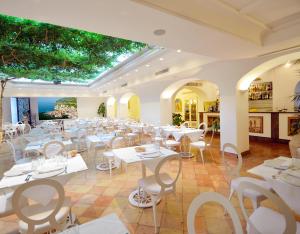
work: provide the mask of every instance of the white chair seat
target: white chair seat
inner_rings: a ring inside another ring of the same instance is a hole
[[[103,152],[103,156],[106,157],[114,157],[115,156],[113,152],[111,151],[105,151],[107,152]]]
[[[155,175],[154,175],[143,178],[138,181],[139,187],[145,188],[147,191],[148,192],[152,194],[159,194],[161,190],[161,186],[156,182]],[[173,182],[174,181],[167,173],[164,173],[160,174],[161,179],[164,183],[169,184]],[[170,187],[166,189],[166,192],[169,192],[173,190],[172,187]]]
[[[284,232],[285,228],[285,221],[284,216],[279,213],[274,211],[274,210],[264,207],[259,207],[253,212],[249,218],[249,222],[247,226],[247,232],[250,234],[256,234],[260,233],[269,234],[280,234]],[[300,234],[300,223],[296,221],[297,229],[297,234]]]
[[[127,136],[130,137],[135,137],[139,134],[135,133],[128,133]]]
[[[238,190],[237,189],[241,182],[245,182],[245,181],[253,183],[258,185],[268,190],[271,190],[271,186],[265,181],[249,177],[240,177],[233,179],[231,182],[231,186],[234,190]],[[260,193],[250,189],[244,191],[244,196],[256,199],[259,197],[263,197],[264,196]]]
[[[167,140],[165,143],[167,147],[173,147],[181,145],[179,144],[181,143],[174,140]]]
[[[205,148],[205,146],[206,146],[204,141],[196,141],[198,142],[194,142],[190,143],[191,146],[199,148]]]
[[[41,219],[42,217],[46,217],[54,210],[55,206],[57,203],[57,201],[53,200],[46,206],[42,206],[44,205],[37,204],[36,207],[30,206],[30,211],[25,208],[23,210],[24,214],[28,217],[32,219]],[[70,211],[71,199],[67,197],[66,197],[63,205],[55,217],[58,222],[59,223],[63,224],[63,220],[64,222]],[[49,230],[50,223],[48,222],[40,225],[36,225],[35,227],[35,231],[39,233],[41,233],[45,232]],[[24,221],[19,221],[19,225],[21,233],[27,233],[28,226],[27,223],[23,222]],[[34,212],[32,211],[34,208]]]

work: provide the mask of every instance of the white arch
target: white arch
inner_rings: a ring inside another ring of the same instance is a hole
[[[295,60],[300,58],[300,52],[296,52],[284,55],[274,58],[263,63],[251,70],[247,73],[238,81],[237,86],[238,90],[244,91],[248,90],[249,87],[252,81],[261,75],[269,70],[270,70],[275,67],[285,63],[289,61]]]
[[[138,95],[132,92],[128,92],[130,93],[126,93],[122,95],[119,101],[120,104],[127,104],[131,97],[133,96],[137,96]]]
[[[107,109],[107,117],[112,117],[112,118],[116,117],[117,113],[116,100],[116,98],[112,96],[111,96],[107,99],[106,103]]]

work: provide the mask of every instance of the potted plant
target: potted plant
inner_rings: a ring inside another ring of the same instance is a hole
[[[99,116],[105,117],[106,115],[106,110],[105,103],[101,103],[98,108],[98,111],[97,112]]]
[[[182,115],[178,113],[172,113],[172,124],[178,126],[179,126],[185,121],[183,120],[182,119]]]

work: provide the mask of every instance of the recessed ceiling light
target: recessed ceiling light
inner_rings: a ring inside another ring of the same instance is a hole
[[[181,53],[181,49],[177,49],[177,53]]]
[[[138,72],[138,69],[135,69],[135,72]]]
[[[286,68],[292,67],[290,66],[292,65],[290,61],[289,61],[283,66]]]
[[[166,34],[166,30],[164,29],[157,29],[153,31],[153,34],[157,36],[161,36]]]
[[[161,61],[163,61],[165,59],[161,57],[161,58],[158,59]]]
[[[147,64],[146,67],[150,67],[150,64]]]
[[[129,76],[129,73],[127,73],[126,76]]]

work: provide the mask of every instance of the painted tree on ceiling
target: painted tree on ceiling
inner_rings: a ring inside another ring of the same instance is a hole
[[[30,79],[40,79],[50,81],[60,80],[65,81],[85,82],[88,80],[96,78],[100,73],[116,65],[117,59],[120,55],[136,53],[146,46],[145,44],[98,34],[80,30],[68,28],[10,16],[0,15],[0,77],[22,77]]]

